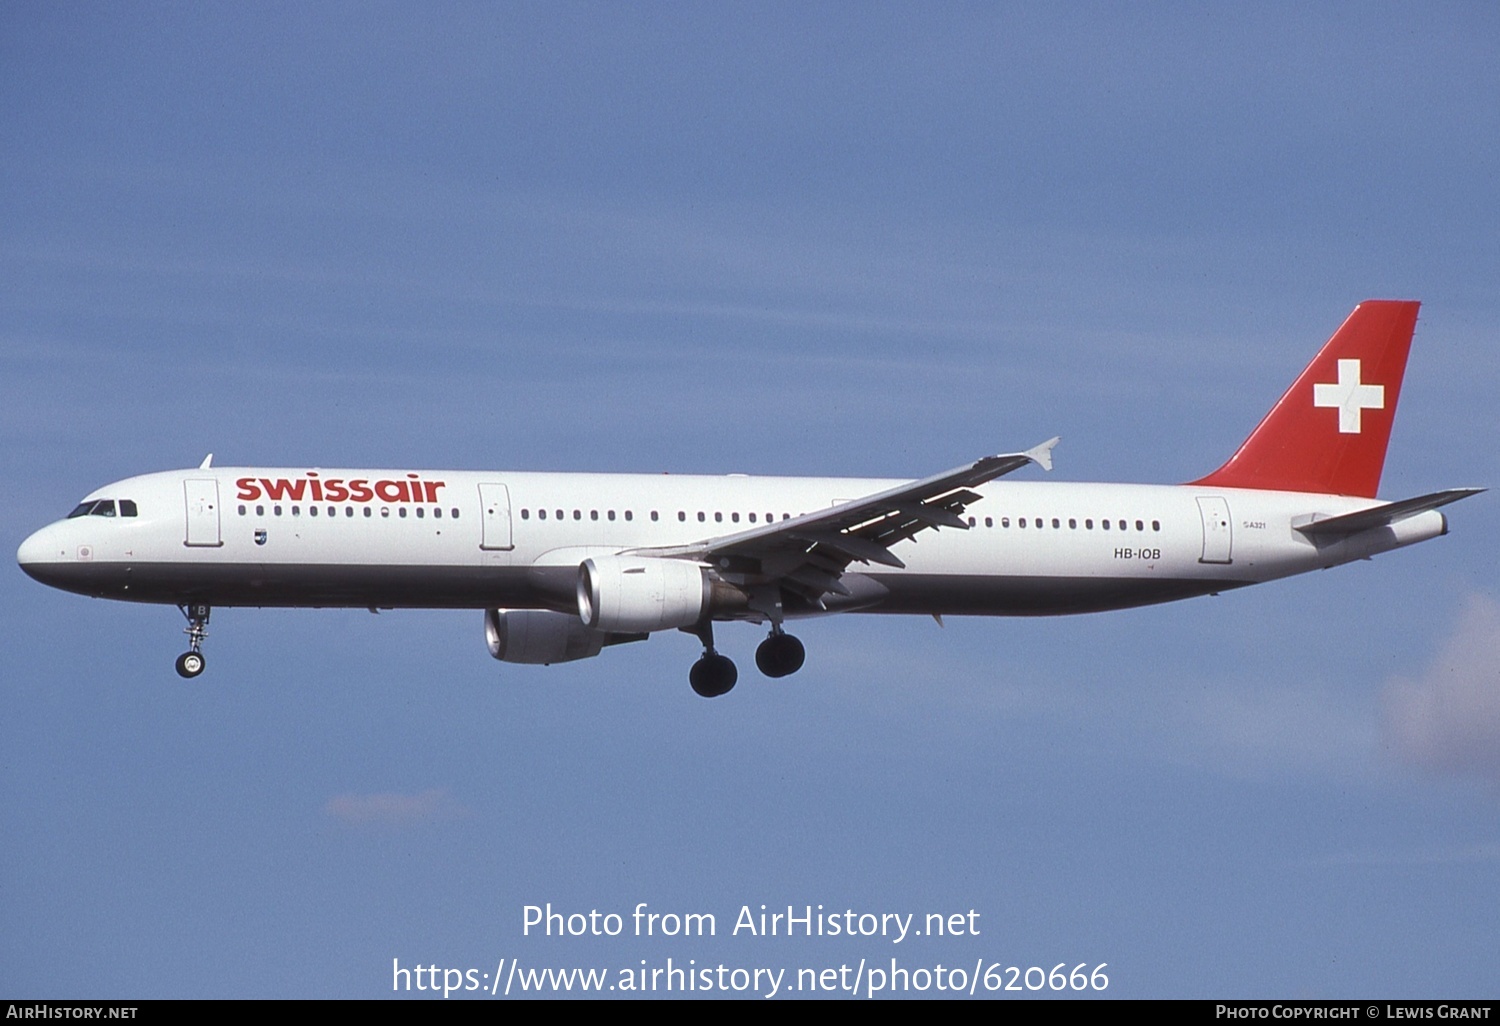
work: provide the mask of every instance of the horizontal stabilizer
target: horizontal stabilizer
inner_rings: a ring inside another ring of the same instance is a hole
[[[1295,525],[1295,529],[1308,536],[1348,535],[1375,528],[1389,526],[1396,522],[1482,492],[1485,488],[1461,488],[1447,490],[1386,504],[1357,512],[1313,521],[1300,525]]]

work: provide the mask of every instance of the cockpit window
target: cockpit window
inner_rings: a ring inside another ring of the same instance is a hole
[[[71,519],[84,516],[97,516],[112,517],[116,516],[116,504],[114,499],[99,499],[80,503],[73,511],[69,513],[67,519]],[[136,502],[130,500],[121,500],[119,513],[123,516],[137,516]]]

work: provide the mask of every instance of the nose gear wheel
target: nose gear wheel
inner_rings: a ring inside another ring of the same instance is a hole
[[[177,658],[175,665],[176,672],[185,679],[192,679],[202,673],[207,662],[200,649],[207,636],[207,625],[209,621],[211,610],[207,604],[191,604],[178,607],[188,621],[188,625],[184,630],[189,639],[189,650]]]

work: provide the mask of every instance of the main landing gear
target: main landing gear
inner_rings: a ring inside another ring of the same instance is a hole
[[[798,638],[785,633],[779,625],[774,626],[770,635],[758,646],[755,657],[757,666],[764,675],[771,678],[781,678],[794,673],[801,668],[805,660],[805,648]]]
[[[712,623],[706,622],[691,630],[703,641],[704,653],[691,667],[689,677],[692,688],[700,696],[710,698],[722,696],[732,689],[737,682],[738,672],[734,662],[716,651],[713,644]],[[777,678],[788,676],[801,668],[805,660],[805,648],[798,638],[785,633],[777,623],[769,637],[758,646],[756,653],[756,665],[766,677]]]
[[[182,678],[193,679],[203,672],[206,662],[200,648],[207,635],[207,630],[211,609],[207,604],[191,604],[178,607],[188,621],[188,626],[183,631],[189,636],[190,649],[177,658],[175,665],[176,671]]]
[[[713,644],[712,622],[706,620],[694,630],[704,645],[704,653],[691,667],[689,675],[690,684],[695,692],[702,697],[708,698],[719,697],[732,689],[737,681],[738,672],[733,660],[717,653]]]

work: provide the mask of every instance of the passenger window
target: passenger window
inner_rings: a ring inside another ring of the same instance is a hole
[[[1051,526],[1055,529],[1060,528],[1060,522],[1059,518],[1053,518],[1051,522]]]
[[[1159,520],[1152,520],[1152,527],[1153,531],[1159,532],[1161,528]]]
[[[581,510],[577,509],[573,509],[573,520],[578,521],[582,519]]]
[[[723,523],[723,516],[722,512],[717,512],[717,510],[714,514],[714,519],[716,523]]]
[[[607,520],[613,522],[616,518],[616,511],[612,510],[607,510],[606,514]]]
[[[291,508],[291,512],[293,516],[300,516],[300,505],[293,505]]]
[[[309,511],[309,515],[316,517],[318,514],[318,507],[314,506],[310,506]]]
[[[1077,520],[1074,518],[1069,518],[1069,529],[1077,529]]]
[[[442,512],[441,507],[435,507],[433,512],[434,518],[442,519]]]
[[[1000,522],[1002,528],[1008,529],[1010,526],[1010,521],[1008,517],[1002,517]]]
[[[522,520],[529,520],[529,509],[523,508],[520,512],[520,516]]]
[[[417,506],[415,510],[416,517],[420,519],[425,517],[425,508],[421,506]]]
[[[1101,526],[1103,530],[1107,531],[1111,529],[1111,522],[1107,519],[1102,519],[1101,522]]]
[[[679,522],[686,522],[686,511],[679,511],[678,516]]]
[[[991,528],[994,526],[993,519],[990,517],[985,517],[985,525],[987,528]]]
[[[382,518],[388,518],[390,514],[389,507],[382,506],[380,510],[380,514]]]
[[[1127,522],[1124,520],[1118,520],[1118,526],[1121,531],[1127,530]]]
[[[731,515],[731,522],[738,523],[740,518],[738,512],[732,512]]]
[[[407,517],[407,509],[404,505],[398,508],[398,517],[403,519]]]
[[[626,510],[624,513],[624,519],[627,521],[632,521],[633,517],[633,514],[631,510]]]
[[[977,526],[976,518],[971,516],[968,519],[968,526],[972,528]]]
[[[458,519],[460,515],[460,512],[458,508],[450,508],[450,515],[452,519]]]
[[[256,505],[256,516],[265,516],[265,509],[263,505]]]
[[[565,515],[564,510],[558,508],[555,512],[555,519],[560,520],[565,519]]]
[[[1144,531],[1144,525],[1141,520],[1137,520],[1135,523],[1135,529],[1138,531]]]
[[[1085,522],[1085,530],[1092,530],[1094,526],[1094,521],[1090,518],[1086,518],[1084,524]]]
[[[659,519],[658,511],[652,510],[650,514],[650,518],[653,522],[657,522]]]
[[[590,511],[590,517],[591,521],[598,521],[599,517],[596,509]]]
[[[365,518],[371,518],[373,514],[371,506],[364,506],[363,509],[363,514]]]
[[[345,514],[346,518],[352,518],[354,515],[354,508],[351,506],[345,506]]]
[[[282,515],[282,506],[278,504],[273,507],[273,511],[274,515],[278,517]]]
[[[748,514],[748,521],[751,523],[756,523],[757,519],[757,513],[752,512]]]
[[[238,514],[242,516],[246,515],[247,511],[247,507],[243,504],[238,506]]]
[[[1018,528],[1026,528],[1027,524],[1026,518],[1022,517],[1023,518],[1018,518]]]
[[[547,519],[547,511],[544,509],[539,509],[538,514],[539,519],[543,520]]]
[[[697,519],[700,523],[705,522],[706,516],[704,511],[697,511]]]

